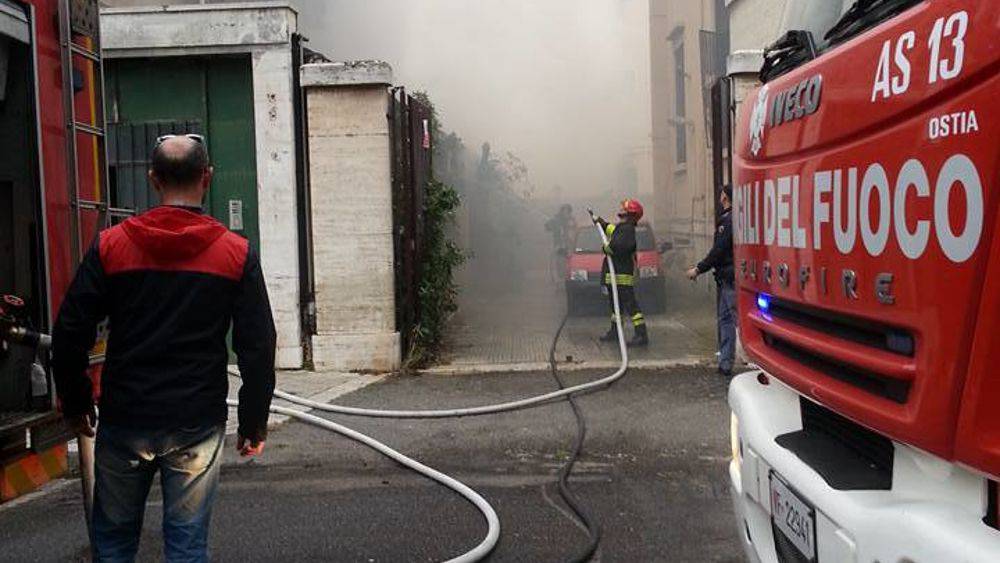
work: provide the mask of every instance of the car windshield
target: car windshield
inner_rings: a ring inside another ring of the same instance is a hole
[[[576,252],[581,253],[597,253],[601,252],[602,241],[596,229],[588,227],[578,231],[578,235],[576,241]],[[638,251],[649,251],[655,249],[655,238],[651,228],[647,225],[639,225],[636,230],[637,248]]]
[[[637,251],[646,251],[655,250],[655,238],[651,228],[647,225],[639,225],[636,232],[637,244]]]
[[[576,240],[576,252],[581,253],[597,253],[601,252],[602,242],[599,234],[596,228],[588,227],[580,230]]]

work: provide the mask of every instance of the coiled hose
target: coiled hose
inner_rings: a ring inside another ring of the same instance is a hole
[[[426,410],[386,410],[351,407],[318,402],[275,389],[274,396],[289,402],[321,411],[354,416],[407,419],[426,418],[446,418],[472,416],[513,411],[549,403],[564,397],[591,392],[607,387],[625,375],[628,365],[628,353],[620,317],[620,308],[614,261],[608,260],[612,297],[621,361],[619,368],[611,375],[597,380],[564,388],[551,392],[504,403],[463,408]],[[484,515],[488,528],[486,536],[475,548],[447,561],[451,563],[472,563],[481,560],[492,551],[499,539],[500,523],[495,511],[478,493],[462,483],[440,472],[406,456],[377,440],[347,427],[317,416],[284,407],[271,405],[270,410],[337,433],[363,444],[423,475],[453,490],[471,502]],[[604,244],[609,243],[606,234],[594,221]],[[238,406],[237,401],[229,400],[229,406]],[[230,374],[239,377],[239,372],[231,369]]]

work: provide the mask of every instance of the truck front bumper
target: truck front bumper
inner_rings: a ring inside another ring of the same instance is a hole
[[[887,490],[836,490],[800,458],[775,442],[778,436],[802,429],[800,395],[773,377],[765,376],[766,385],[757,379],[760,372],[749,372],[732,379],[728,400],[733,413],[733,457],[729,469],[737,531],[749,561],[767,563],[790,560],[779,556],[771,513],[771,476],[776,475],[793,488],[815,511],[815,561],[820,563],[863,562],[926,562],[949,561],[984,562],[1000,560],[1000,533],[983,522],[986,511],[986,477],[906,445],[895,442],[891,489]]]

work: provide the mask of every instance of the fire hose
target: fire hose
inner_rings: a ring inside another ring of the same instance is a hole
[[[625,375],[628,365],[628,353],[620,317],[620,306],[614,264],[608,259],[612,299],[621,360],[619,368],[611,375],[594,381],[567,387],[560,386],[559,390],[527,398],[496,404],[462,408],[425,410],[388,410],[351,407],[313,401],[276,389],[274,396],[289,402],[321,411],[345,415],[380,418],[419,419],[463,417],[514,411],[550,403],[563,398],[590,392],[607,387]],[[381,453],[454,490],[474,504],[488,522],[487,536],[475,548],[448,561],[453,562],[474,562],[480,560],[493,550],[499,538],[500,523],[494,510],[482,497],[466,486],[393,450],[387,446],[367,436],[319,417],[280,407],[271,407],[272,412],[279,412],[318,426],[332,430],[374,448]],[[585,521],[589,519],[581,514],[576,505],[572,507],[588,525],[588,532],[593,538],[597,536],[594,525]],[[604,244],[608,244],[607,234],[597,224],[592,211],[588,210]],[[551,361],[554,357],[555,340],[549,357]],[[596,546],[594,542],[588,549],[590,554]],[[230,372],[237,377],[239,372]],[[561,332],[561,325],[556,338]]]
[[[613,374],[597,380],[522,399],[497,404],[463,408],[428,410],[382,410],[343,406],[317,402],[276,389],[273,396],[291,403],[321,411],[353,416],[408,419],[422,418],[429,419],[473,416],[513,411],[547,404],[563,398],[595,391],[607,387],[625,375],[628,365],[628,354],[621,322],[618,290],[613,262],[608,260],[611,284],[611,292],[621,360],[620,366]],[[447,561],[451,563],[469,563],[482,560],[493,550],[499,540],[500,522],[495,510],[480,494],[458,480],[406,456],[374,438],[327,419],[286,407],[271,405],[271,412],[291,417],[309,424],[335,432],[369,447],[391,459],[451,489],[466,499],[480,511],[487,524],[487,533],[481,542],[472,549]],[[93,439],[80,435],[78,439],[81,463],[81,475],[88,528],[91,521],[94,479],[93,467]],[[35,341],[40,348],[48,347],[50,340],[47,335],[39,335]],[[598,227],[602,241],[607,244],[608,240],[604,230]],[[228,400],[229,406],[238,406],[238,401]],[[20,337],[30,337],[34,334],[24,333]],[[238,372],[230,371],[232,375],[239,376]],[[15,336],[12,330],[8,337]],[[592,219],[594,213],[588,209]]]

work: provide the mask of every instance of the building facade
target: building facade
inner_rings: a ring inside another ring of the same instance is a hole
[[[674,243],[671,272],[676,273],[700,258],[710,248],[717,214],[716,202],[718,189],[713,180],[712,89],[724,74],[724,63],[728,40],[723,0],[649,0],[650,82],[651,97],[653,204],[658,235]]]

